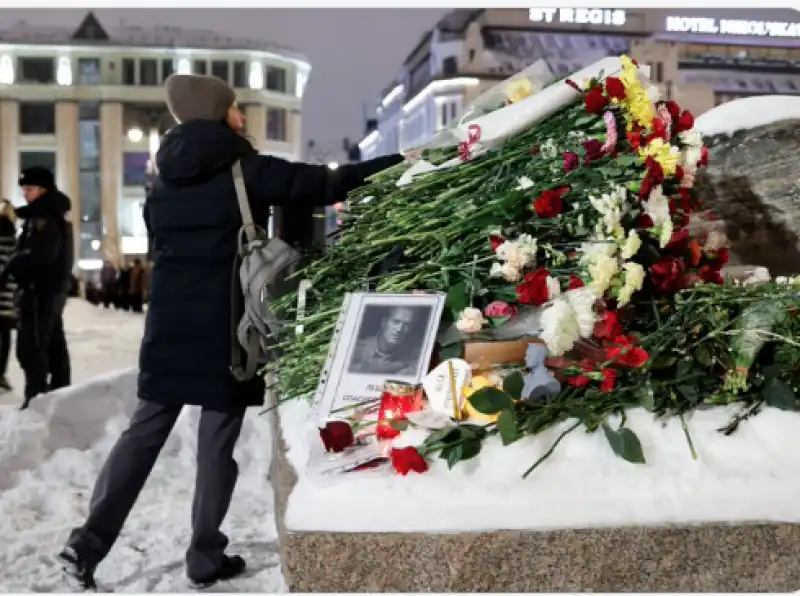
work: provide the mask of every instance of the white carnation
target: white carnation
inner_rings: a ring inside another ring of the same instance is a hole
[[[670,219],[669,203],[667,199],[664,195],[660,185],[652,190],[645,204],[645,212],[653,222],[654,226],[660,226],[665,221]]]
[[[550,301],[556,298],[561,295],[561,289],[558,280],[550,276],[546,277],[546,286],[548,293],[548,297]]]
[[[518,185],[515,190],[525,190],[530,188],[534,186],[534,182],[529,178],[525,176],[523,176],[518,179]]]
[[[619,306],[623,306],[629,303],[634,293],[642,288],[645,275],[644,269],[640,264],[633,262],[627,262],[622,266],[625,273],[625,282],[618,294],[617,300]]]
[[[603,295],[610,285],[613,278],[618,272],[618,261],[614,258],[610,257],[598,256],[588,267],[588,272],[592,280],[590,286],[595,295],[599,297]]]
[[[670,241],[672,237],[674,229],[671,219],[667,219],[662,223],[661,227],[660,238],[659,243],[661,248],[665,248]]]
[[[594,312],[595,297],[585,287],[567,292],[544,308],[541,321],[542,327],[541,337],[552,356],[560,356],[570,350],[581,337],[589,337],[593,330],[596,318]]]
[[[490,272],[490,277],[498,277],[510,282],[518,282],[521,276],[519,269],[507,263],[500,264],[496,262],[492,264]]]
[[[464,333],[475,333],[481,330],[488,321],[484,317],[480,309],[472,307],[468,307],[461,311],[459,319],[456,324],[458,330]]]
[[[642,244],[641,240],[636,231],[632,229],[629,232],[626,240],[621,250],[620,255],[622,259],[627,260],[634,256],[639,250]]]

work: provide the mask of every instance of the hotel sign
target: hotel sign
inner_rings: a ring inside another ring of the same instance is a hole
[[[800,23],[730,19],[719,19],[715,18],[668,16],[666,23],[666,31],[671,32],[694,33],[764,37],[783,37],[800,38]]]
[[[563,8],[559,9],[551,8],[531,8],[529,11],[529,20],[533,22],[581,24],[623,26],[626,21],[626,11],[619,9],[610,10],[606,9],[587,9]]]

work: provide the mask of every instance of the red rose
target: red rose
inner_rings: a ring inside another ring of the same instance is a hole
[[[496,235],[490,235],[490,241],[492,249],[494,253],[506,240],[502,236]]]
[[[707,265],[703,265],[698,271],[699,276],[704,282],[712,284],[722,285],[725,282],[719,271],[713,267]]]
[[[697,164],[698,167],[704,167],[708,165],[708,149],[706,145],[701,146],[701,157]]]
[[[608,77],[605,81],[605,90],[609,97],[614,99],[621,100],[626,97],[626,91],[624,85],[619,78],[613,77]]]
[[[596,323],[594,328],[593,335],[599,339],[611,339],[621,335],[623,332],[622,327],[618,320],[618,314],[614,311],[607,311],[601,320]]]
[[[608,98],[604,95],[602,87],[596,86],[591,89],[585,94],[584,99],[586,111],[592,114],[601,114],[609,103]]]
[[[530,149],[530,154],[532,155],[536,155],[540,153],[540,149],[539,145],[533,145]]]
[[[681,287],[681,279],[685,272],[685,263],[681,259],[669,256],[663,256],[650,269],[651,278],[658,291],[664,293],[668,293],[678,291]]]
[[[579,166],[579,159],[578,155],[572,152],[565,152],[563,155],[563,163],[564,171],[567,173],[571,172]]]
[[[567,383],[575,387],[586,387],[591,382],[590,378],[583,375],[574,375],[576,376],[571,376],[567,378]]]
[[[676,102],[672,100],[668,100],[665,104],[667,110],[670,115],[673,122],[677,120],[680,114],[680,108]]]
[[[574,274],[571,274],[569,280],[568,290],[572,290],[581,288],[585,286],[585,285],[582,279]]]
[[[391,461],[393,466],[397,472],[404,476],[411,471],[421,474],[428,470],[428,466],[425,460],[415,447],[411,446],[398,449],[396,448],[391,450],[390,455]]]
[[[606,355],[609,360],[613,360],[616,364],[632,368],[637,368],[643,365],[648,359],[649,355],[643,348],[636,346],[634,338],[621,335],[611,340],[611,346],[605,348]]]
[[[563,210],[563,204],[562,197],[570,187],[561,187],[556,189],[550,189],[543,191],[537,199],[533,203],[534,210],[540,218],[547,219],[555,217],[561,214]]]
[[[573,81],[570,79],[565,79],[565,84],[566,84],[571,87],[575,90],[580,92],[581,90],[579,86]]]
[[[686,250],[691,240],[691,238],[687,229],[683,228],[674,232],[665,248],[672,251],[679,252]]]
[[[585,150],[585,162],[587,166],[592,162],[604,156],[602,148],[603,144],[599,141],[595,139],[590,139],[582,143]]]
[[[692,114],[688,110],[684,110],[680,115],[679,119],[675,125],[675,134],[686,131],[691,130],[694,126],[694,118]]]
[[[319,429],[320,436],[326,451],[329,452],[339,453],[343,451],[354,444],[354,435],[352,429],[348,423],[343,421],[333,421],[327,423],[324,428]]]
[[[516,291],[518,298],[518,302],[522,304],[527,304],[535,306],[540,306],[549,300],[549,294],[546,281],[549,276],[549,272],[546,268],[540,267],[536,271],[527,273],[521,283],[517,286]]]
[[[669,141],[669,133],[665,122],[660,118],[654,118],[652,125],[652,133],[648,135],[646,140],[646,144],[649,144],[653,139],[660,138],[665,141]]]
[[[662,167],[656,160],[649,156],[645,161],[646,175],[640,187],[639,196],[643,199],[647,199],[653,189],[664,181],[664,173]]]
[[[602,392],[609,392],[613,390],[615,386],[616,377],[617,373],[615,369],[608,367],[602,369],[601,374],[602,372],[603,379],[598,389]]]
[[[718,271],[723,267],[728,264],[730,256],[730,250],[726,247],[715,250],[707,251],[707,255],[712,261],[712,268]]]

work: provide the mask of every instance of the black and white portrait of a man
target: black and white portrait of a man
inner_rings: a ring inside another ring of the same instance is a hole
[[[432,306],[366,305],[364,309],[354,348],[349,363],[348,372],[358,374],[393,375],[403,376],[416,374],[419,368],[421,355],[425,344],[432,311]]]

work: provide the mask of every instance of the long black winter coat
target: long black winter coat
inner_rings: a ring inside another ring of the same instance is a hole
[[[153,264],[149,305],[140,355],[139,398],[167,405],[197,405],[221,411],[263,404],[265,385],[260,377],[241,384],[231,376],[231,288],[238,232],[242,224],[230,167],[240,158],[255,222],[267,221],[270,206],[329,205],[344,200],[349,191],[363,184],[366,178],[403,159],[396,155],[332,170],[326,167],[289,162],[278,158],[259,155],[248,141],[223,124],[207,121],[191,121],[174,127],[164,138],[157,156],[158,175],[147,197],[144,214],[149,234]]]

